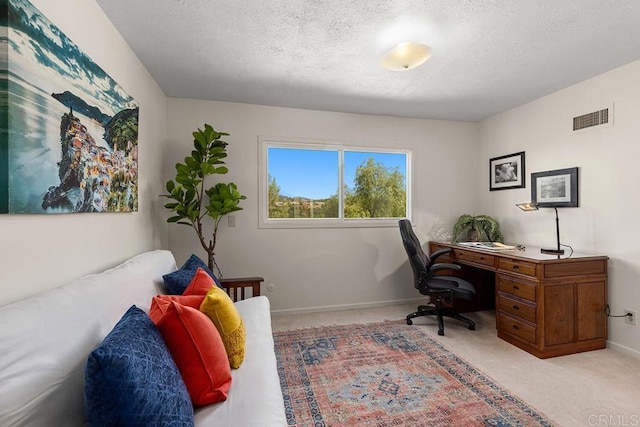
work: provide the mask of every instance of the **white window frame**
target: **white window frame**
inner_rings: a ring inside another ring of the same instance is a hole
[[[339,151],[339,188],[343,189],[343,173],[344,151],[351,151],[406,154],[406,217],[411,221],[412,189],[412,182],[413,178],[412,169],[413,150],[382,147],[364,146],[299,138],[273,137],[265,137],[261,136],[258,138],[259,144],[259,187],[258,191],[259,201],[259,228],[352,228],[375,227],[398,227],[398,218],[343,218],[343,198],[339,196],[339,212],[340,218],[269,218],[268,205],[268,151],[269,147]]]

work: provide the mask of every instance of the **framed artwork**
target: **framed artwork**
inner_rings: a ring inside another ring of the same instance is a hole
[[[91,212],[130,212],[138,210],[138,104],[98,65],[75,44],[52,22],[27,0],[2,0],[4,5],[0,34],[0,69],[2,76],[0,112],[0,214],[37,214]]]
[[[490,159],[490,191],[518,188],[525,188],[525,151],[512,154],[506,155]]]
[[[531,201],[540,207],[578,207],[578,166],[572,168],[562,169],[542,172],[532,173],[531,178]]]

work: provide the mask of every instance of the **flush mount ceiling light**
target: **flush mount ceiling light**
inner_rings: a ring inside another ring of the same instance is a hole
[[[398,45],[384,54],[381,60],[381,65],[388,70],[397,71],[402,71],[414,68],[424,63],[431,55],[432,49],[425,44],[413,42],[403,42]]]

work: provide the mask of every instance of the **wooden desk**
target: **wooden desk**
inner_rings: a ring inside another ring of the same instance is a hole
[[[514,250],[494,252],[495,251],[473,249],[449,243],[429,242],[430,252],[443,248],[453,248],[452,252],[438,258],[436,262],[451,262],[463,265],[463,269],[476,269],[495,272],[495,291],[496,325],[499,337],[540,358],[545,358],[605,348],[607,335],[607,317],[605,313],[607,302],[607,256],[596,256],[574,253],[569,257],[568,252],[561,256],[541,254],[539,248],[528,248],[524,251]],[[473,283],[478,288],[482,284]]]

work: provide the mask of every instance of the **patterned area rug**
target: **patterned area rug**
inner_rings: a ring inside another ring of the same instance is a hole
[[[473,367],[433,340],[419,328],[398,322],[337,326],[279,332],[274,333],[275,347],[282,391],[289,426],[486,426],[553,426],[552,422]]]

